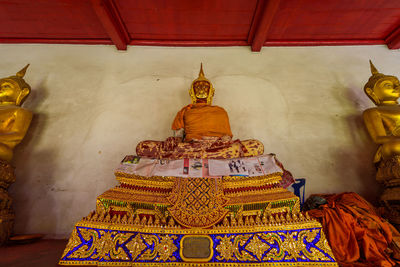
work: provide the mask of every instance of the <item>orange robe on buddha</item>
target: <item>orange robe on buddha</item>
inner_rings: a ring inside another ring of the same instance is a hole
[[[190,141],[194,139],[200,140],[204,137],[220,137],[227,136],[232,137],[232,133],[230,128],[229,119],[227,112],[222,108],[218,106],[213,106],[206,104],[200,103],[198,104],[191,104],[186,106],[179,111],[176,116],[173,122],[172,126],[172,130],[178,130],[184,127],[186,135],[186,141]]]
[[[136,148],[137,155],[142,157],[175,159],[192,158],[224,159],[262,155],[264,151],[262,143],[256,140],[248,140],[242,141],[238,140],[232,141],[232,133],[230,127],[228,114],[223,108],[201,103],[187,105],[177,113],[172,125],[172,130],[177,130],[184,128],[186,136],[184,143],[179,137],[170,137],[165,141],[143,141],[138,144]]]

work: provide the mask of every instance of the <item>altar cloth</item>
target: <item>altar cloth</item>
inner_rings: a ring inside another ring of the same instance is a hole
[[[177,160],[143,158],[131,155],[125,157],[124,159],[115,171],[117,173],[122,173],[145,176],[164,176],[187,177],[211,177],[234,176],[240,176],[253,177],[273,174],[276,173],[280,173],[284,172],[277,162],[274,153],[255,157],[248,157],[229,159],[175,159]]]

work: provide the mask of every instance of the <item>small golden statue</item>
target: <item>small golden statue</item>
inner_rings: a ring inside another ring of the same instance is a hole
[[[25,135],[32,119],[32,114],[30,111],[20,107],[31,91],[30,87],[23,78],[29,64],[13,76],[0,79],[0,245],[7,241],[12,231],[14,219],[14,213],[11,206],[12,200],[7,191],[8,188],[15,180],[14,168],[9,164],[13,157],[13,150],[15,146],[21,142]]]
[[[370,66],[372,75],[364,86],[364,90],[367,95],[374,103],[376,107],[365,110],[363,114],[364,122],[373,141],[379,146],[374,158],[374,162],[377,167],[376,179],[385,186],[384,192],[381,196],[381,200],[388,211],[387,216],[393,224],[400,224],[400,190],[400,107],[397,101],[400,96],[400,83],[397,77],[379,73],[370,60]]]

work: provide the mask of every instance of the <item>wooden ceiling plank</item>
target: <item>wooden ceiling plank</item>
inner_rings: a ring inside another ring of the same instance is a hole
[[[248,44],[251,44],[253,41],[255,33],[255,31],[260,21],[262,15],[263,5],[265,5],[265,0],[258,0],[254,11],[252,20],[249,31],[247,40]]]
[[[112,40],[108,39],[89,39],[63,38],[65,39],[59,38],[6,38],[0,37],[0,43],[6,43],[19,44],[24,43],[55,44],[75,44],[96,45],[113,45],[113,44]]]
[[[280,2],[280,0],[267,0],[267,2],[264,6],[264,10],[263,10],[261,19],[258,25],[254,34],[254,36],[252,44],[252,51],[255,52],[259,52],[261,49],[264,43],[267,39],[268,37],[268,33],[273,21],[273,19],[278,10]]]
[[[129,35],[126,30],[124,26],[121,18],[115,4],[112,0],[91,0],[93,8],[96,14],[103,26],[109,36],[118,50],[127,50],[127,45],[130,41],[129,39]]]
[[[400,47],[400,25],[396,30],[391,33],[385,40],[386,43],[389,49],[399,49]]]
[[[247,41],[243,41],[237,40],[238,41],[228,40],[224,41],[218,40],[174,40],[160,39],[156,40],[144,39],[135,39],[130,42],[130,45],[151,46],[156,46],[191,47],[212,47],[235,46],[248,46]]]
[[[326,39],[318,39],[314,40],[306,39],[304,40],[267,40],[263,45],[270,46],[337,46],[360,45],[380,45],[385,44],[385,40],[373,39],[330,39],[332,40]]]

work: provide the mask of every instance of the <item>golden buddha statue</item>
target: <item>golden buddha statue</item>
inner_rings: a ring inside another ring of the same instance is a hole
[[[136,150],[138,156],[157,158],[168,158],[172,159],[187,158],[228,158],[252,156],[262,155],[264,151],[263,144],[257,140],[247,140],[243,141],[237,140],[232,141],[232,133],[230,127],[228,113],[221,107],[211,105],[215,90],[211,82],[205,76],[201,65],[199,77],[192,82],[189,93],[192,103],[182,108],[177,114],[172,124],[172,130],[177,131],[183,131],[182,137],[170,137],[165,141],[144,141],[139,143]]]
[[[30,87],[23,78],[29,64],[13,76],[0,79],[0,244],[4,243],[9,237],[13,227],[14,213],[11,206],[12,200],[7,191],[8,187],[15,181],[14,168],[9,164],[13,157],[13,150],[15,146],[21,142],[25,135],[32,119],[32,114],[30,111],[20,107],[31,91]]]
[[[364,90],[367,95],[374,103],[376,107],[365,110],[363,114],[364,121],[368,131],[373,141],[379,145],[373,161],[377,167],[377,173],[376,177],[379,182],[383,183],[386,188],[384,192],[381,196],[381,200],[389,210],[387,217],[395,219],[391,222],[395,224],[400,224],[399,207],[397,207],[397,211],[391,203],[397,203],[400,199],[400,111],[400,107],[397,101],[400,96],[400,83],[397,77],[380,73],[370,60],[370,66],[372,75],[364,86]]]
[[[21,70],[14,76],[0,79],[0,159],[10,162],[13,156],[13,150],[16,145],[19,144],[24,137],[30,124],[32,118],[32,114],[30,111],[20,107],[32,90],[23,78],[29,65],[29,64]]]
[[[184,129],[186,142],[195,139],[199,140],[205,137],[220,137],[231,138],[232,136],[227,112],[222,108],[218,106],[213,106],[211,105],[215,90],[209,80],[205,78],[203,70],[201,65],[200,73],[198,78],[192,82],[189,93],[192,101],[192,104],[186,106],[180,110],[173,121],[172,128],[174,131]]]
[[[262,155],[264,146],[257,140],[233,141],[227,113],[223,108],[211,105],[214,89],[210,81],[206,79],[201,68],[199,76],[192,84],[189,92],[193,102],[179,111],[172,125],[173,130],[184,130],[184,137],[170,137],[165,141],[143,141],[137,145],[137,155],[127,155],[113,174],[120,184],[97,197],[95,210],[76,224],[59,263],[60,265],[127,266],[275,266],[313,265],[337,266],[320,224],[305,214],[300,213],[300,202],[298,197],[280,185],[285,172],[282,164],[278,162],[274,154]]]

